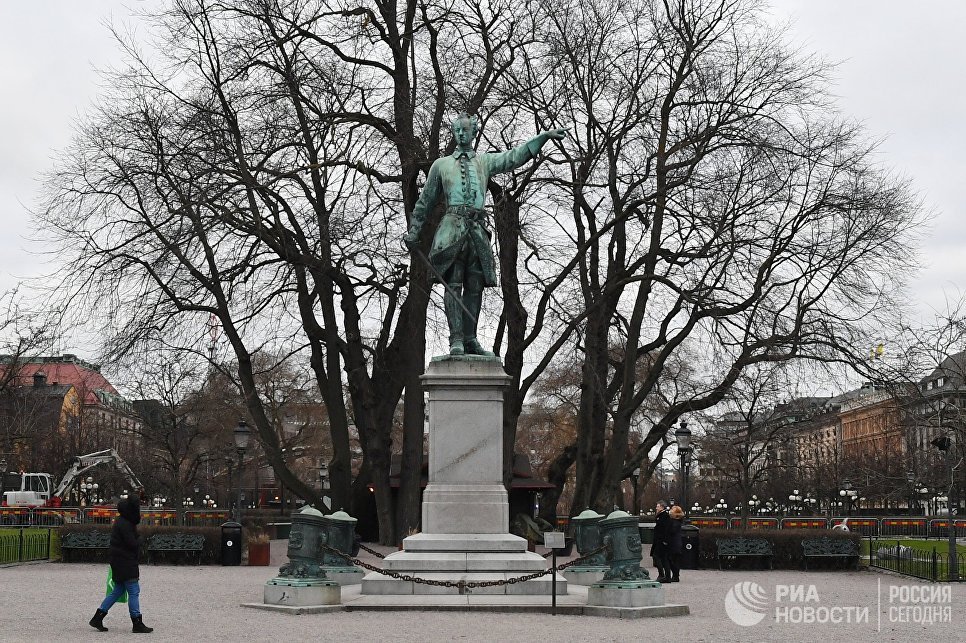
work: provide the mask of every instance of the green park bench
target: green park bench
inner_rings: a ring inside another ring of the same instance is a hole
[[[854,540],[842,538],[832,538],[826,536],[814,538],[807,538],[802,540],[803,557],[806,571],[809,559],[837,559],[847,562],[853,562],[856,568],[858,567],[859,555],[859,546]]]
[[[719,569],[722,569],[722,563],[724,559],[735,560],[742,558],[753,558],[767,561],[770,570],[772,566],[772,559],[774,552],[772,545],[766,538],[752,538],[736,537],[734,538],[720,538],[716,540]]]
[[[110,535],[109,531],[92,530],[87,531],[72,531],[62,535],[60,549],[61,547],[62,557],[65,562],[70,562],[70,554],[75,550],[96,550],[109,549],[110,545]]]
[[[147,549],[150,561],[155,564],[157,555],[170,552],[179,553],[197,553],[199,565],[201,561],[201,557],[205,542],[204,536],[200,534],[177,533],[157,533],[150,536],[147,541]]]

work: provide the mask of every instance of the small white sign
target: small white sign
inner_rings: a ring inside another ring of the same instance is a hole
[[[564,532],[544,532],[544,546],[553,549],[562,549],[565,545]]]

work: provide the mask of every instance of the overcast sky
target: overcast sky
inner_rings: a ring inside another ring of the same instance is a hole
[[[966,234],[964,230],[966,157],[963,152],[966,111],[966,92],[962,80],[966,64],[966,3],[961,0],[773,0],[772,13],[776,20],[793,20],[793,39],[804,47],[841,63],[836,72],[841,111],[864,121],[871,135],[885,139],[881,147],[882,162],[910,178],[935,218],[923,237],[923,272],[914,280],[912,293],[926,319],[934,308],[943,308],[945,294],[956,300],[966,282]],[[119,50],[104,23],[110,21],[137,26],[135,12],[160,0],[0,0],[0,133],[0,215],[3,226],[0,238],[0,290],[7,290],[23,279],[51,269],[31,243],[27,208],[35,202],[40,174],[51,166],[52,158],[70,141],[72,126],[100,91],[97,70],[120,60]],[[83,355],[89,352],[82,347],[66,347]]]

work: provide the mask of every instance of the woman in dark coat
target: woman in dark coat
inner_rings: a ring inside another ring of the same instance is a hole
[[[680,562],[683,550],[682,529],[684,515],[684,511],[680,506],[674,505],[670,510],[670,515],[667,544],[667,555],[666,559],[669,564],[669,568],[665,570],[668,577],[667,582],[679,582]]]
[[[91,620],[90,625],[101,631],[107,631],[103,624],[103,619],[114,604],[127,590],[129,611],[132,621],[134,633],[150,633],[154,629],[143,625],[139,602],[139,544],[137,525],[140,521],[140,507],[136,498],[124,498],[118,504],[118,516],[113,524],[110,540],[109,560],[115,585],[113,592],[107,595]]]
[[[669,576],[670,568],[667,561],[668,549],[667,551],[670,517],[666,505],[662,502],[658,502],[656,506],[656,519],[651,550],[651,556],[658,571],[658,576],[656,580],[659,582],[667,582]]]

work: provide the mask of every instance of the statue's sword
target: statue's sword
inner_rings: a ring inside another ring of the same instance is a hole
[[[415,254],[422,259],[425,264],[438,281],[443,285],[445,290],[450,294],[463,310],[471,319],[475,319],[475,315],[465,306],[460,295],[451,287],[447,281],[432,264],[428,258],[419,247],[414,244],[409,249]]]

